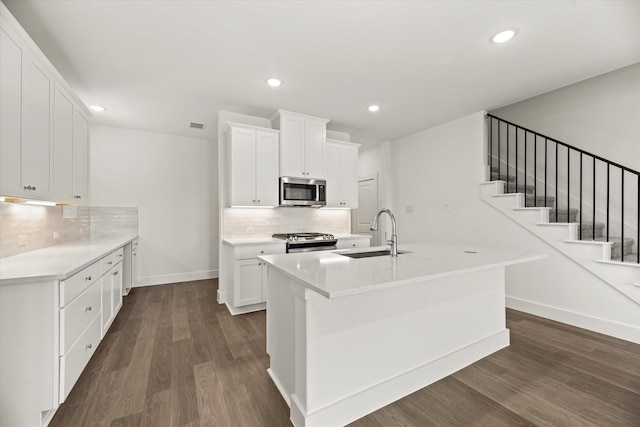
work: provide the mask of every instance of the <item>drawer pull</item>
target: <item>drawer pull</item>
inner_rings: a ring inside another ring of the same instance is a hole
[[[86,311],[91,311],[92,310],[92,306],[88,306],[86,309]]]
[[[92,344],[88,344],[86,347],[86,349],[91,349],[92,348]]]
[[[107,262],[107,265],[112,265],[113,263],[114,262],[111,261]]]
[[[112,274],[115,276],[117,276],[119,273],[119,271],[116,271]]]
[[[92,276],[89,276],[85,277],[85,280],[89,281],[92,280]]]
[[[121,259],[123,256],[123,254],[118,254],[118,255]]]

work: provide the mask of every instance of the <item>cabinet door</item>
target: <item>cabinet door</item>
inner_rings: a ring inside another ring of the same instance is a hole
[[[250,259],[248,260],[239,260],[235,261],[234,283],[234,306],[237,307],[246,305],[255,304],[263,302],[262,293],[262,276],[261,263],[256,259]]]
[[[324,161],[325,157],[326,123],[322,121],[310,119],[305,119],[305,168],[306,176],[310,178],[325,178],[325,165]]]
[[[112,285],[111,276],[109,272],[100,279],[101,287],[101,338],[103,338],[107,331],[111,321],[113,314],[112,295]]]
[[[22,85],[22,138],[21,145],[22,167],[22,185],[25,196],[50,199],[52,195],[51,180],[52,148],[51,115],[53,88],[53,79],[41,64],[37,62],[35,58],[25,52],[23,56]]]
[[[307,177],[304,163],[305,155],[304,145],[305,141],[305,118],[282,114],[280,120],[280,176],[299,177]]]
[[[5,31],[0,28],[0,194],[9,195],[18,195],[22,194],[21,179],[21,120],[22,112],[21,108],[22,102],[21,84],[22,74],[22,50]]]
[[[74,105],[66,91],[60,87],[56,87],[54,98],[54,192],[56,201],[73,202],[73,156],[74,152],[73,141],[73,125]]]
[[[73,199],[75,203],[83,205],[88,205],[88,185],[89,163],[88,153],[89,135],[89,121],[81,112],[76,109],[74,113],[73,124]]]
[[[331,143],[327,143],[326,150],[326,162],[325,175],[327,184],[326,193],[326,199],[327,207],[342,207],[342,172],[342,149],[340,145]]]
[[[354,208],[358,208],[358,149],[354,146],[342,146],[342,159],[341,163],[342,173],[341,177],[342,189],[342,199],[343,207]]]
[[[255,190],[255,148],[256,132],[252,130],[240,128],[231,128],[230,147],[230,159],[229,163],[230,167],[230,197],[229,202],[231,206],[251,206],[255,204],[256,197]]]
[[[113,309],[113,318],[117,314],[122,306],[123,301],[122,297],[123,279],[123,263],[118,263],[115,267],[110,270],[111,282],[111,301]]]
[[[131,261],[131,284],[130,284],[132,288],[136,286],[138,282],[139,260],[137,251],[138,241],[134,240],[132,244]]]
[[[256,134],[256,170],[255,174],[256,196],[257,204],[261,206],[278,206],[279,202],[279,190],[278,186],[279,170],[279,137],[277,133],[271,132],[264,132],[258,131]]]

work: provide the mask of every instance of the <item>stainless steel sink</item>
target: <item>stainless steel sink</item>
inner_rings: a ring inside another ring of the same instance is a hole
[[[352,258],[366,258],[370,257],[389,256],[391,252],[387,249],[388,250],[368,251],[364,252],[346,253],[338,253],[340,255]],[[398,254],[411,253],[406,251],[398,251]]]

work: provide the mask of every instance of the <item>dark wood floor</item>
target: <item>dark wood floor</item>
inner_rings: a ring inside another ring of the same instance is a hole
[[[233,317],[215,299],[217,284],[214,280],[133,289],[125,299],[123,308],[65,403],[59,409],[50,426],[290,426],[287,407],[266,372],[268,357],[265,352],[265,311]],[[511,332],[511,346],[353,423],[356,427],[430,426],[640,426],[640,345],[630,343],[522,313],[509,310],[506,316]]]

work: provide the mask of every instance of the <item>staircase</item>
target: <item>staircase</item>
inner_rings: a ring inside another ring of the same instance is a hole
[[[638,249],[640,222],[640,173],[491,115],[489,115],[488,174],[490,181],[482,184],[482,199],[545,241],[640,305],[640,256]]]

